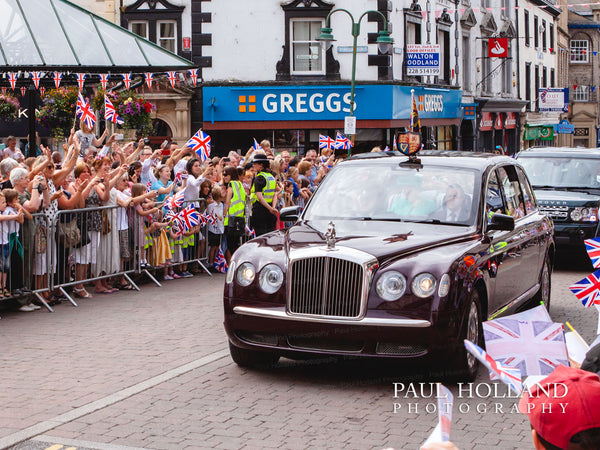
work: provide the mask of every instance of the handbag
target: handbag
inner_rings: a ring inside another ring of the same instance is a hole
[[[110,233],[111,231],[111,226],[107,211],[103,209],[102,214],[102,234],[105,235]]]
[[[231,231],[242,234],[245,232],[245,218],[243,217],[235,216],[231,217],[231,215],[228,220],[228,226]]]
[[[77,225],[76,221],[72,219],[72,221],[64,223],[59,223],[58,230],[58,234],[59,242],[63,242],[64,246],[68,248],[77,246],[81,241],[81,232]]]
[[[35,249],[36,253],[41,254],[46,252],[47,246],[47,239],[46,226],[42,224],[38,224],[36,228],[35,236],[34,240],[35,244]]]

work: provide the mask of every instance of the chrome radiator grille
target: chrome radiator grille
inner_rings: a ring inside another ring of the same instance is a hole
[[[293,261],[291,266],[290,289],[290,294],[288,302],[288,309],[290,313],[353,318],[359,317],[361,313],[361,306],[363,278],[363,268],[360,264],[342,259],[327,257],[315,257]]]
[[[551,219],[558,220],[565,219],[568,217],[568,213],[569,207],[567,206],[559,206],[543,205],[539,205],[539,209],[541,213],[548,215]]]

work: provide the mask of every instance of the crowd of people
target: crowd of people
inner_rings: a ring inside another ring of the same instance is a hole
[[[125,143],[106,133],[98,137],[82,123],[78,132],[74,129],[61,151],[39,145],[39,156],[25,158],[14,137],[8,137],[0,154],[0,267],[0,299],[13,299],[21,312],[33,311],[45,302],[50,306],[65,300],[58,287],[72,287],[72,295],[83,299],[133,288],[123,274],[137,270],[151,270],[162,280],[190,277],[206,268],[216,270],[213,264],[220,254],[228,263],[232,254],[246,239],[286,226],[278,220],[280,208],[291,206],[303,207],[335,161],[333,153],[326,150],[320,155],[314,150],[308,150],[303,157],[293,156],[286,150],[275,154],[268,140],[261,141],[260,148],[250,148],[244,156],[233,150],[226,156],[201,160],[192,148],[165,142],[158,148],[152,148],[148,139]],[[190,205],[204,220],[184,227],[175,216]],[[42,302],[37,301],[34,292],[41,296]]]

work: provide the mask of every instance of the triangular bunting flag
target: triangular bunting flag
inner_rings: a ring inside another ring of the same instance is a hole
[[[18,76],[18,73],[14,72],[9,72],[8,75],[9,82],[11,87],[14,90],[16,88],[16,84]]]
[[[42,96],[42,98],[45,94],[45,86],[44,88],[43,86],[39,88],[40,96]]]
[[[79,91],[82,91],[84,86],[86,75],[87,74],[81,73],[77,73],[76,75],[78,86]]]
[[[103,91],[106,91],[106,88],[109,77],[109,74],[101,74],[99,75],[100,79],[100,82],[102,86]]]
[[[145,80],[148,87],[148,88],[152,89],[153,79],[154,74],[149,72],[144,74]]]
[[[172,87],[174,88],[175,87],[175,83],[177,79],[177,76],[175,71],[170,71],[168,72],[167,73],[167,77],[170,82]]]
[[[189,69],[188,72],[193,82],[193,85],[196,86],[197,84],[198,69]]]
[[[41,72],[31,72],[31,78],[33,82],[36,89],[39,89],[39,85],[41,77]]]
[[[62,73],[58,72],[54,72],[53,77],[56,89],[57,89],[60,87],[60,83],[62,79],[63,75]]]
[[[25,96],[27,89],[27,88],[23,86],[20,90],[21,90],[21,93],[22,97],[26,97]]]
[[[130,90],[131,82],[131,73],[127,74],[123,73],[122,76],[124,84],[127,90]]]

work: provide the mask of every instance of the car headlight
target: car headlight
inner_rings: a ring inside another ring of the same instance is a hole
[[[428,273],[423,273],[416,276],[412,281],[411,285],[411,289],[414,294],[419,297],[424,298],[431,296],[435,292],[436,284],[436,279],[432,274]]]
[[[249,262],[243,262],[239,267],[236,272],[236,280],[240,285],[244,287],[250,285],[254,281],[255,275],[255,268],[253,264]]]
[[[444,297],[448,295],[450,287],[450,277],[448,274],[444,274],[441,278],[439,283],[438,294],[439,298]]]
[[[281,286],[284,278],[282,269],[278,265],[274,264],[268,264],[260,271],[259,278],[259,286],[265,293],[270,294],[277,292]]]
[[[406,278],[401,273],[394,271],[389,271],[382,274],[379,278],[376,284],[376,291],[380,298],[386,301],[395,301],[404,295],[406,288]]]
[[[231,261],[229,265],[226,277],[226,283],[228,284],[232,282],[234,277],[236,264],[235,263],[234,261]]]
[[[598,222],[598,208],[587,208],[575,207],[570,212],[570,217],[573,221],[577,221]]]

